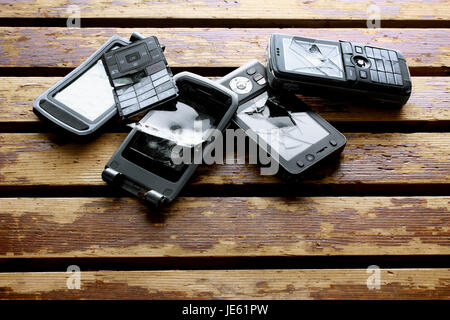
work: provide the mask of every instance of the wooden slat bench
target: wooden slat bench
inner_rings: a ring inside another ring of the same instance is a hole
[[[130,1],[76,1],[81,13],[81,29],[66,28],[65,23],[73,7],[60,0],[32,1],[0,2],[0,299],[450,299],[450,270],[445,262],[450,252],[450,55],[449,34],[450,8],[447,1],[377,1],[381,16],[381,30],[366,29],[368,3],[355,7],[354,1],[260,1],[161,1],[150,3]],[[91,141],[75,141],[64,136],[32,114],[32,102],[42,92],[82,62],[113,34],[127,37],[134,31],[157,36],[167,48],[166,55],[175,72],[187,70],[216,79],[251,59],[264,60],[264,51],[270,33],[285,33],[333,40],[341,39],[393,48],[404,52],[412,75],[413,94],[403,109],[390,109],[313,97],[301,98],[348,137],[348,143],[338,162],[331,162],[301,182],[287,183],[277,176],[260,176],[258,166],[249,164],[201,166],[174,204],[157,213],[141,202],[107,186],[101,179],[101,170],[127,134],[126,126],[116,121],[109,124]],[[66,285],[68,265],[81,266],[81,290],[69,290]],[[381,285],[379,290],[369,290],[366,285],[368,265],[380,265]]]

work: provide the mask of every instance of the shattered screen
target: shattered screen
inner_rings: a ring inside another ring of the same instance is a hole
[[[184,163],[177,163],[173,162],[174,151],[181,157],[183,152],[194,152],[194,148],[200,145],[209,138],[212,129],[215,129],[227,111],[231,103],[230,97],[216,90],[191,83],[177,83],[179,90],[179,98],[175,101],[169,102],[153,109],[137,124],[138,130],[123,153],[124,157],[144,168],[170,181],[177,182],[188,166]]]
[[[297,155],[324,138],[330,134],[306,112],[302,112],[302,108],[299,107],[301,101],[294,97],[297,100],[284,101],[278,97],[266,92],[242,105],[239,109],[237,117],[247,125],[257,136],[259,141],[263,140],[268,145],[283,158],[288,161]]]
[[[297,40],[294,38],[283,38],[284,56],[285,67],[286,71],[322,76],[339,78],[343,79],[344,75],[342,59],[339,46],[314,42],[303,41]]]

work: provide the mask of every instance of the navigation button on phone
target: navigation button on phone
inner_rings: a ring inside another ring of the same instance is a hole
[[[252,75],[256,73],[256,69],[254,68],[250,68],[246,70],[246,72],[248,75]]]
[[[261,78],[261,79],[257,81],[257,85],[258,84],[262,86],[266,84],[267,82],[265,78]]]

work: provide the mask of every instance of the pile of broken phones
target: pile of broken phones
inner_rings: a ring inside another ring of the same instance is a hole
[[[164,55],[164,48],[155,36],[146,38],[135,32],[129,40],[113,36],[80,66],[37,98],[32,108],[36,114],[79,136],[88,135],[94,132],[115,115],[124,119],[146,111],[145,115],[139,122],[131,124],[132,130],[108,162],[102,174],[103,180],[157,206],[164,205],[175,198],[202,161],[204,150],[212,149],[214,132],[225,130],[231,120],[247,134],[252,142],[267,153],[278,164],[276,173],[289,177],[301,177],[306,170],[341,152],[346,145],[346,138],[325,120],[306,106],[294,93],[311,93],[313,89],[324,90],[328,88],[344,93],[358,93],[381,101],[402,104],[409,98],[411,87],[409,72],[403,57],[399,52],[376,47],[356,45],[348,42],[333,42],[289,36],[272,35],[267,50],[267,67],[254,60],[237,69],[216,82],[188,72],[173,75]]]
[[[292,93],[271,89],[268,84],[265,66],[257,61],[253,60],[222,78],[218,82],[234,91],[238,96],[239,105],[233,120],[239,128],[245,131],[251,140],[269,154],[272,160],[278,162],[280,169],[278,173],[289,178],[296,177],[331,155],[341,153],[346,143],[346,138],[337,130],[321,117],[312,111],[299,99]]]

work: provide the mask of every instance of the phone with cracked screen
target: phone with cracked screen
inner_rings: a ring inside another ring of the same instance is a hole
[[[333,97],[348,98],[382,103],[386,105],[401,106],[405,104],[411,95],[411,82],[409,70],[404,57],[399,51],[368,45],[359,44],[341,40],[338,42],[314,39],[288,35],[273,34],[270,38],[266,53],[266,60],[268,72],[268,80],[271,87],[304,94],[308,94],[328,97],[333,93]]]
[[[233,120],[237,125],[247,133],[252,140],[270,154],[272,158],[277,160],[282,169],[282,173],[290,175],[298,175],[321,162],[330,156],[341,152],[346,145],[346,138],[336,129],[319,115],[312,111],[299,99],[292,93],[272,89],[268,86],[265,66],[256,60],[252,60],[219,80],[217,81],[238,94],[239,105]]]
[[[179,161],[182,156],[188,154],[193,154],[199,150],[206,150],[210,144],[213,130],[223,131],[229,123],[237,108],[237,97],[234,92],[206,78],[187,72],[183,72],[174,76],[174,80],[179,91],[176,99],[153,108],[138,122],[106,165],[102,175],[103,181],[120,188],[140,198],[157,207],[167,204],[174,199],[192,175],[199,164],[191,156],[189,161]]]

